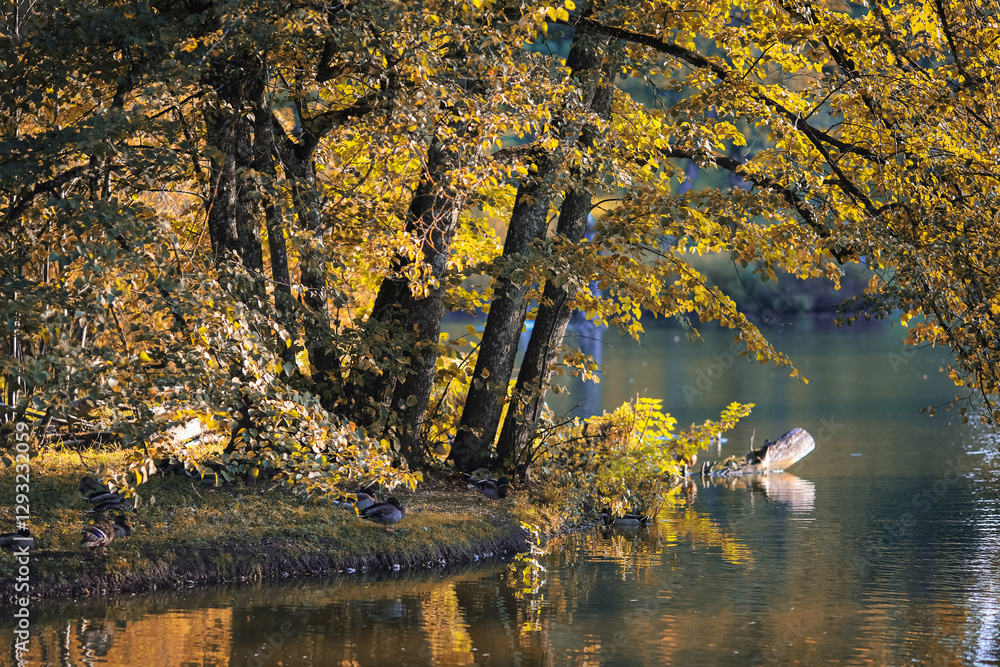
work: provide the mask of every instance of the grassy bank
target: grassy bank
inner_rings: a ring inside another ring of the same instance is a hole
[[[407,516],[388,533],[379,525],[362,520],[350,510],[311,503],[281,492],[265,492],[264,487],[239,483],[211,489],[186,476],[156,476],[141,488],[145,502],[128,515],[135,532],[130,537],[114,540],[105,550],[89,550],[80,544],[82,526],[90,524],[89,503],[76,491],[81,477],[87,473],[83,460],[90,466],[113,460],[115,453],[42,452],[31,459],[31,529],[39,544],[31,558],[31,597],[50,597],[140,591],[202,583],[255,580],[348,570],[391,570],[470,561],[483,554],[517,551],[525,546],[525,534],[519,523],[524,519],[551,529],[557,519],[543,516],[528,502],[527,493],[515,493],[495,506],[457,480],[445,476],[421,486],[416,492],[401,491],[393,494],[407,507]],[[0,469],[0,532],[14,531],[14,469]],[[16,561],[13,553],[0,551],[0,586],[5,604],[11,599]]]

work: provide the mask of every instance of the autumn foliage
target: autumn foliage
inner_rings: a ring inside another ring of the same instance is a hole
[[[946,345],[955,352],[955,384],[970,385],[987,421],[997,421],[1000,305],[997,100],[1000,18],[979,3],[937,0],[892,3],[643,1],[613,2],[442,1],[276,2],[268,0],[39,1],[6,3],[0,25],[4,85],[0,93],[0,330],[5,400],[24,413],[71,415],[84,398],[135,453],[127,480],[142,482],[154,457],[186,457],[161,435],[166,427],[200,414],[230,435],[218,468],[228,475],[262,475],[308,494],[323,494],[362,479],[407,484],[438,447],[462,469],[514,463],[535,440],[553,370],[592,374],[593,364],[562,345],[571,312],[640,336],[647,315],[731,326],[751,360],[793,367],[733,303],[688,263],[692,254],[722,253],[768,280],[781,270],[802,279],[838,280],[845,263],[860,263],[873,272],[867,293],[842,307],[842,317],[898,317],[911,326],[910,342]],[[445,313],[489,312],[485,330],[452,341],[440,332]],[[724,172],[719,188],[683,188],[692,170]],[[536,318],[525,362],[513,372],[519,335],[526,317]]]

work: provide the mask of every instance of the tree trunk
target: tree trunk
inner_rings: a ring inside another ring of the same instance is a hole
[[[209,197],[207,222],[212,247],[214,263],[217,269],[224,265],[232,253],[238,253],[236,217],[235,157],[231,148],[235,141],[234,123],[230,117],[217,110],[206,114],[207,135],[206,143],[221,150],[221,157],[214,157],[211,161],[211,191]]]
[[[253,164],[254,154],[252,126],[246,116],[245,109],[248,100],[253,100],[263,89],[263,73],[259,64],[249,59],[240,65],[232,61],[217,62],[209,76],[209,83],[215,90],[220,103],[217,107],[206,109],[207,143],[217,150],[211,164],[211,190],[209,198],[208,225],[216,268],[222,269],[235,253],[243,268],[254,277],[259,277],[263,271],[262,251],[255,202],[251,197],[255,185],[245,174]]]
[[[516,268],[514,274],[498,277],[475,369],[459,427],[450,453],[458,470],[469,471],[488,465],[504,404],[517,350],[517,345],[528,305],[526,298],[529,288]],[[502,254],[514,265],[527,259],[525,255],[533,241],[543,236],[547,228],[549,206],[553,195],[552,184],[562,166],[561,160],[548,155],[537,161],[537,176],[524,180],[519,187]],[[581,83],[584,110],[590,107],[599,76],[595,76],[601,61],[599,45],[602,40],[577,31],[566,63]],[[564,122],[560,138],[563,146],[575,144],[580,130],[578,124]]]
[[[263,90],[254,105],[254,117],[253,168],[270,182],[264,183],[255,178],[255,184],[261,193],[268,239],[268,252],[273,286],[275,319],[285,328],[289,341],[279,340],[283,363],[293,366],[292,376],[298,375],[295,357],[298,347],[294,344],[299,334],[296,319],[296,304],[292,296],[283,216],[281,207],[274,191],[274,184],[277,179],[277,170],[275,165],[276,149],[271,113],[266,95]]]
[[[335,332],[330,312],[330,299],[337,303],[343,300],[336,289],[328,285],[326,263],[332,259],[323,247],[323,239],[326,235],[326,224],[323,218],[322,203],[317,181],[314,153],[323,136],[333,128],[352,118],[361,117],[373,109],[370,98],[361,98],[352,106],[333,114],[322,113],[312,118],[302,117],[302,107],[298,108],[298,125],[302,136],[296,141],[287,136],[276,118],[269,112],[268,117],[274,138],[274,145],[286,176],[291,183],[293,207],[304,234],[300,234],[299,263],[302,302],[308,311],[303,325],[314,390],[326,410],[334,410],[342,401],[342,383],[339,353],[333,337]]]
[[[432,390],[438,353],[438,341],[444,309],[442,301],[444,288],[436,284],[444,274],[452,240],[456,231],[464,197],[448,180],[448,172],[462,156],[452,147],[446,147],[435,138],[428,151],[426,175],[420,182],[410,205],[407,216],[407,233],[420,238],[422,261],[430,267],[430,285],[421,299],[414,296],[409,282],[401,273],[412,261],[401,254],[394,258],[390,276],[383,280],[371,314],[366,323],[366,332],[380,331],[387,343],[377,351],[376,365],[382,373],[368,372],[350,389],[356,412],[362,413],[362,423],[371,423],[383,416],[393,415],[403,454],[412,465],[425,458],[421,442],[421,428]],[[397,357],[400,351],[413,353],[401,359]],[[390,395],[391,401],[386,415],[384,403]],[[397,369],[402,371],[403,381],[398,381]]]
[[[236,173],[236,224],[238,243],[238,250],[243,265],[251,275],[258,278],[263,276],[263,255],[260,234],[260,222],[258,218],[258,205],[253,195],[259,190],[259,181],[249,176],[254,163],[254,135],[252,126],[246,115],[241,113],[236,117],[236,140],[234,148]]]
[[[264,92],[264,70],[261,61],[249,57],[215,62],[208,76],[208,84],[215,90],[219,104],[206,110],[206,143],[215,149],[211,163],[211,188],[209,200],[208,225],[212,245],[214,262],[221,281],[232,280],[236,287],[236,297],[249,304],[264,293],[263,276],[263,252],[261,246],[257,204],[253,195],[259,186],[250,175],[255,162],[254,126],[247,116]],[[251,405],[245,394],[240,390],[233,398],[233,412],[240,416],[231,432],[225,452],[230,452],[240,447],[240,430],[252,428]],[[234,259],[251,279],[247,283],[234,269]],[[232,363],[233,376],[243,377],[243,370],[238,363]]]
[[[505,467],[514,464],[515,454],[529,444],[542,409],[547,384],[552,374],[551,366],[562,343],[572,312],[567,305],[576,294],[569,286],[559,287],[550,281],[546,285],[532,332],[520,369],[497,445],[497,457]],[[564,201],[560,211],[559,233],[566,236],[568,240],[578,240],[584,235],[592,197],[591,191],[571,192]],[[582,214],[582,221],[577,215]]]
[[[296,144],[294,148],[283,155],[283,163],[287,176],[294,180],[293,191],[293,203],[300,222],[306,233],[300,253],[300,281],[303,289],[302,300],[308,311],[305,321],[305,338],[313,380],[324,407],[331,409],[340,393],[339,362],[332,339],[332,330],[329,303],[329,292],[325,265],[326,255],[313,239],[323,237],[323,226],[320,197],[317,186],[313,151]]]
[[[274,196],[263,191],[264,214],[268,237],[269,260],[276,298],[275,303],[279,316],[287,324],[282,315],[291,305],[282,299],[291,299],[291,285],[281,208]],[[271,124],[271,117],[266,98],[262,95],[255,105],[254,160],[254,169],[270,178],[272,183],[278,178],[274,161],[276,149],[274,136]]]
[[[546,285],[532,332],[520,369],[497,446],[497,457],[506,466],[512,465],[532,440],[542,409],[556,354],[562,344],[572,313],[569,304],[576,295],[576,283],[563,281],[563,287],[549,280]],[[568,243],[577,244],[585,237],[594,190],[595,167],[576,174],[579,186],[567,192],[560,210],[557,232]],[[606,67],[603,82],[594,95],[591,110],[606,122],[611,116],[614,86],[612,73]],[[592,147],[597,137],[598,128],[587,124],[581,133],[580,146],[585,151]],[[529,461],[520,461],[525,466]]]
[[[444,311],[441,288],[435,288],[427,298],[403,304],[402,312],[410,311],[410,319],[417,339],[412,347],[413,353],[408,371],[403,382],[397,383],[392,398],[392,405],[397,411],[397,431],[401,447],[401,453],[413,466],[423,463],[426,457],[422,434],[422,428],[428,407],[436,373],[436,363],[439,356],[438,343]]]
[[[528,305],[526,297],[529,288],[523,276],[516,274],[498,279],[480,347],[472,382],[467,395],[459,428],[452,447],[451,456],[459,470],[470,471],[487,465],[513,368],[519,338]],[[539,176],[524,183],[519,187],[503,250],[504,258],[517,258],[525,253],[532,242],[544,234],[548,220],[548,212],[552,194],[549,189],[557,167],[544,158],[538,168]]]

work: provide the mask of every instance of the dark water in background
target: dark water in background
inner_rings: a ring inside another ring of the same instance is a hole
[[[989,664],[1000,663],[999,459],[993,437],[978,426],[962,425],[956,413],[920,416],[917,407],[950,401],[957,389],[936,370],[948,360],[942,350],[903,351],[900,328],[870,327],[838,332],[829,324],[808,319],[768,332],[773,342],[795,360],[810,384],[789,380],[787,371],[730,357],[731,333],[705,330],[705,343],[689,343],[680,329],[650,325],[644,348],[605,334],[603,381],[588,400],[609,409],[635,394],[661,396],[682,425],[716,416],[727,401],[755,402],[758,406],[722,447],[722,456],[745,451],[754,430],[757,444],[799,425],[814,434],[818,448],[789,472],[753,481],[697,482],[693,492],[676,494],[651,528],[606,534],[594,530],[559,539],[544,560],[544,582],[535,592],[520,596],[505,563],[490,563],[459,571],[430,571],[373,582],[355,574],[329,579],[158,593],[121,599],[36,604],[30,665],[502,665]],[[10,619],[0,619],[0,641],[10,647]],[[0,664],[11,664],[12,652],[5,648]]]

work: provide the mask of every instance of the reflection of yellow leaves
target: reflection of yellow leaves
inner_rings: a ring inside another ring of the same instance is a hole
[[[689,508],[677,487],[667,496],[663,510],[659,516],[661,520],[658,524],[661,535],[665,536],[668,543],[675,544],[683,540],[691,542],[694,546],[715,547],[721,549],[723,559],[734,564],[748,564],[753,562],[753,554],[749,547],[713,524],[709,517]]]
[[[443,651],[452,656],[459,655],[468,656],[468,662],[471,662],[471,654],[472,642],[467,630],[454,586],[449,586],[435,589],[424,601],[421,611],[423,629],[428,637],[432,652]],[[431,662],[440,664],[441,656],[433,656],[437,658]]]

